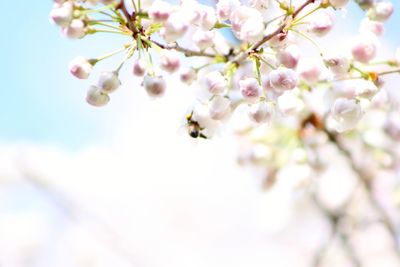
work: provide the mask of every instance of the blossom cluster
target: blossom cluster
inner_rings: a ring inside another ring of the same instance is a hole
[[[122,48],[98,58],[77,57],[71,61],[69,68],[72,75],[79,79],[87,79],[97,62],[125,51],[125,58],[114,70],[102,72],[97,83],[89,88],[86,99],[92,106],[105,106],[110,100],[110,95],[120,87],[119,72],[128,60],[133,61],[132,74],[143,79],[142,85],[151,98],[163,97],[168,87],[169,76],[177,74],[184,85],[192,87],[201,87],[204,93],[187,116],[187,122],[193,137],[211,137],[216,129],[230,120],[237,110],[244,110],[255,126],[295,118],[299,126],[303,119],[311,114],[323,119],[326,126],[340,132],[351,130],[356,126],[376,96],[384,94],[383,75],[399,72],[400,52],[387,60],[377,62],[376,57],[385,23],[393,12],[393,4],[388,0],[357,0],[358,5],[365,11],[365,17],[360,24],[359,34],[345,49],[333,51],[319,47],[318,40],[325,37],[334,28],[335,16],[346,8],[349,0],[284,0],[280,1],[254,0],[245,3],[238,0],[219,0],[214,7],[194,0],[181,0],[178,5],[162,0],[151,1],[145,0],[125,1],[109,0],[56,0],[50,14],[51,20],[61,28],[62,34],[69,38],[79,39],[95,33],[121,34],[127,37],[128,41]],[[306,57],[303,52],[305,43],[312,43],[314,52]],[[197,67],[198,62],[204,63]]]

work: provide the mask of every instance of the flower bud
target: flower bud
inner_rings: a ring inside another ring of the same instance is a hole
[[[297,84],[298,78],[296,72],[290,69],[282,67],[280,67],[275,70],[271,71],[269,75],[271,85],[277,90],[290,90],[295,88]]]
[[[269,0],[250,0],[250,3],[251,7],[256,8],[258,10],[263,9],[267,9],[269,6]]]
[[[217,14],[220,20],[225,20],[229,19],[232,13],[236,8],[240,6],[240,2],[237,0],[219,0],[216,6],[217,10]]]
[[[371,33],[377,36],[379,36],[383,35],[384,31],[384,26],[383,22],[371,20],[368,18],[366,18],[362,20],[360,26],[360,32],[365,34],[369,34]]]
[[[86,33],[86,27],[83,21],[79,19],[76,19],[72,20],[68,27],[64,28],[63,30],[63,34],[67,37],[71,39],[79,39],[84,37]]]
[[[244,6],[242,6],[234,10],[231,15],[230,19],[232,26],[232,30],[235,36],[240,40],[250,42],[255,42],[262,38],[263,33],[265,29],[264,25],[263,18],[260,12],[256,9]]]
[[[367,63],[375,57],[377,48],[376,47],[376,42],[372,35],[368,35],[364,34],[357,37],[354,42],[352,46],[352,54],[355,60],[365,64]]]
[[[335,8],[341,8],[345,6],[350,1],[348,0],[329,0],[330,5]]]
[[[172,8],[170,4],[164,1],[159,0],[155,0],[157,1],[154,1],[148,11],[149,17],[155,22],[163,22],[167,20],[172,12]]]
[[[160,61],[160,65],[162,69],[170,73],[173,73],[179,69],[180,65],[180,61],[178,52],[175,50],[164,50],[161,55]]]
[[[332,71],[335,76],[341,76],[344,74],[348,73],[348,72],[350,68],[350,60],[346,57],[342,55],[328,55],[324,60],[326,66]]]
[[[291,91],[286,91],[280,96],[278,98],[277,104],[278,108],[282,114],[282,115],[287,116],[295,115],[296,114],[300,112],[304,107],[304,102],[297,96]]]
[[[193,41],[197,47],[201,50],[203,50],[207,48],[212,46],[214,43],[213,41],[215,36],[215,32],[213,31],[209,31],[197,30],[192,37]]]
[[[133,73],[135,76],[142,77],[146,72],[146,65],[144,61],[140,59],[138,59],[138,60],[134,62],[133,69]]]
[[[296,45],[289,45],[289,46],[285,48],[278,51],[277,57],[280,63],[286,67],[288,68],[292,68],[292,69],[296,68],[300,57],[300,50],[298,46]]]
[[[105,105],[109,102],[110,98],[107,93],[102,92],[101,88],[100,88],[96,86],[91,86],[87,93],[86,100],[89,104],[96,107],[100,107]]]
[[[261,101],[257,103],[250,106],[249,115],[251,119],[257,123],[269,123],[272,119],[273,116],[275,112],[275,108],[273,104],[271,102]]]
[[[214,8],[210,7],[211,6],[199,5],[203,8],[200,9],[200,21],[199,26],[204,30],[211,30],[215,25],[217,21],[217,19]]]
[[[230,114],[231,109],[230,104],[231,106],[231,100],[228,98],[223,96],[217,95],[212,98],[212,99],[209,103],[209,113],[210,117],[214,120],[221,120],[225,118],[226,118],[226,116]]]
[[[317,64],[315,62],[307,61],[300,65],[300,74],[301,78],[305,80],[307,83],[312,84],[318,82],[319,79],[321,74],[321,67]]]
[[[320,37],[324,36],[325,35],[332,29],[333,25],[333,19],[330,14],[329,14],[325,12],[321,12],[315,15],[314,14],[313,19],[310,23],[309,30],[316,35]]]
[[[362,113],[360,105],[355,100],[343,98],[339,98],[335,101],[331,110],[331,114],[336,123],[335,128],[338,132],[343,132],[354,128],[360,119],[361,119]]]
[[[69,69],[70,73],[79,79],[87,79],[89,76],[93,68],[93,66],[90,61],[82,57],[77,57],[71,61],[69,65]]]
[[[390,18],[394,10],[393,4],[391,2],[387,1],[378,1],[373,4],[373,6],[369,9],[368,13],[368,17],[372,20],[381,21],[385,21]]]
[[[188,85],[192,84],[193,81],[197,79],[197,75],[196,71],[192,68],[185,68],[181,71],[180,76],[180,81]]]
[[[247,78],[239,81],[239,85],[241,93],[245,100],[251,103],[252,103],[256,102],[259,98],[261,94],[261,87],[258,82],[255,78]]]
[[[56,24],[61,27],[67,27],[71,22],[73,18],[73,7],[71,3],[70,2],[66,2],[60,6],[55,8],[51,10],[50,15],[51,20]]]
[[[149,96],[156,97],[160,97],[164,95],[165,93],[166,87],[166,83],[162,76],[153,76],[147,75],[144,77],[143,84],[145,89]]]
[[[164,27],[160,30],[160,34],[164,39],[167,42],[174,42],[185,34],[189,26],[187,21],[185,21],[184,17],[178,12],[174,12],[169,16],[168,20],[164,23]]]
[[[104,93],[111,93],[115,91],[121,84],[121,83],[118,77],[118,73],[114,71],[115,72],[102,72],[100,76],[98,81],[98,85]]]
[[[378,92],[378,88],[372,81],[368,80],[358,80],[356,84],[356,96],[368,99],[370,99]]]
[[[215,95],[220,94],[222,94],[225,90],[228,84],[226,79],[221,73],[217,71],[213,71],[208,73],[205,78],[206,85],[209,92]]]
[[[270,80],[269,75],[265,75],[262,80],[262,86],[263,90],[267,92],[270,91],[274,90],[274,89],[271,84]]]

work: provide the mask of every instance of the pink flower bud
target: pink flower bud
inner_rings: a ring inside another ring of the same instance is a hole
[[[255,42],[261,39],[265,29],[264,25],[263,18],[260,12],[256,9],[244,6],[240,7],[235,9],[232,13],[230,19],[232,26],[232,30],[235,36],[239,39],[243,41],[251,42]]]
[[[316,14],[312,17],[312,21],[310,23],[309,30],[319,37],[321,37],[325,35],[332,29],[333,25],[333,19],[330,14],[329,14],[325,12],[321,12],[317,14]]]
[[[155,22],[162,22],[166,21],[169,17],[172,11],[172,8],[170,4],[164,1],[159,0],[155,0],[157,1],[154,1],[148,11],[149,17]]]
[[[73,39],[77,39],[82,38],[85,36],[86,32],[86,27],[83,21],[79,19],[76,19],[72,20],[69,26],[63,29],[63,34],[67,37]]]
[[[274,89],[271,84],[270,81],[269,75],[265,75],[263,78],[262,82],[262,86],[263,90],[267,91],[266,92],[274,90]]]
[[[115,72],[102,72],[100,76],[98,81],[98,85],[104,93],[111,93],[115,91],[121,84],[121,83],[118,77],[118,73],[114,71]]]
[[[231,110],[231,101],[230,99],[223,96],[217,95],[212,98],[212,99],[209,103],[209,113],[210,117],[214,120],[221,120],[227,117],[229,114]]]
[[[185,17],[181,14],[178,12],[174,12],[169,16],[168,20],[164,23],[164,27],[160,30],[160,34],[164,39],[167,42],[174,42],[185,34],[189,26],[187,21],[185,21]]]
[[[223,93],[227,87],[227,81],[225,77],[219,72],[218,71],[215,71],[208,73],[205,78],[206,85],[209,92],[215,95]]]
[[[329,4],[330,3],[332,7],[337,8],[341,8],[345,6],[350,1],[348,0],[329,0]]]
[[[250,106],[250,108],[249,115],[251,119],[257,123],[269,123],[274,115],[275,111],[275,107],[274,106],[271,102],[261,101],[257,103]]]
[[[209,6],[201,5],[200,22],[199,26],[204,30],[208,30],[212,29],[215,25],[217,21],[216,13],[214,9],[215,8],[213,8]]]
[[[180,76],[180,80],[184,83],[188,85],[192,84],[193,81],[197,79],[197,75],[196,71],[192,68],[185,68],[181,71]]]
[[[164,95],[165,93],[166,87],[166,83],[162,76],[151,76],[147,75],[144,77],[143,84],[145,89],[149,96],[156,97],[160,97]]]
[[[199,47],[200,50],[203,50],[209,47],[213,46],[214,42],[213,41],[215,36],[215,32],[213,31],[209,31],[197,30],[194,34],[192,38],[193,41],[197,47]]]
[[[362,20],[360,26],[360,32],[363,33],[367,34],[371,33],[377,36],[379,36],[383,35],[384,31],[384,26],[383,22],[378,21],[374,21],[367,18],[366,18]]]
[[[267,9],[269,6],[269,0],[250,0],[251,7],[258,9],[258,10],[263,9]]]
[[[51,10],[50,15],[51,20],[56,24],[61,27],[67,27],[71,22],[73,18],[73,7],[71,3],[70,2],[66,2],[60,6],[55,8]]]
[[[307,83],[312,84],[318,82],[319,79],[321,74],[321,68],[317,63],[309,61],[307,61],[302,64],[301,63],[300,74],[301,78],[305,80]]]
[[[259,98],[261,94],[261,87],[258,83],[258,81],[254,78],[247,78],[239,81],[239,85],[241,93],[245,100],[250,101],[248,102],[252,103],[256,102]]]
[[[376,42],[372,35],[368,35],[364,34],[357,37],[354,42],[352,48],[352,54],[355,60],[365,64],[367,63],[374,58],[375,58],[376,54],[377,47],[376,46]]]
[[[233,11],[234,10],[238,7],[240,6],[240,2],[237,0],[219,0],[216,6],[217,10],[217,14],[220,20],[225,20],[229,19]]]
[[[324,61],[327,67],[332,71],[335,76],[341,76],[344,74],[348,73],[350,66],[350,60],[346,57],[342,55],[328,55],[325,59]]]
[[[280,67],[275,70],[271,71],[269,75],[271,85],[277,90],[290,90],[295,88],[297,84],[298,78],[296,72],[290,69],[282,67]]]
[[[96,107],[100,107],[105,105],[109,102],[110,98],[106,93],[102,92],[101,88],[100,88],[96,86],[91,86],[87,93],[86,100],[89,104]]]
[[[378,88],[372,81],[366,80],[360,80],[355,83],[356,92],[356,96],[368,99],[370,99],[378,92]]]
[[[178,70],[180,66],[180,61],[178,52],[175,50],[164,50],[162,53],[160,60],[160,64],[162,69],[170,73],[172,73]]]
[[[89,76],[93,68],[93,66],[90,62],[90,61],[82,57],[77,57],[71,61],[69,65],[69,69],[70,73],[79,79],[87,79]]]
[[[300,50],[297,45],[289,45],[289,46],[285,48],[278,51],[277,57],[280,63],[285,66],[285,67],[294,69],[297,65],[300,57]]]
[[[331,110],[331,114],[336,123],[335,128],[338,132],[343,132],[354,128],[360,119],[361,119],[362,113],[360,105],[355,100],[343,98],[339,98],[335,101]]]
[[[371,20],[381,21],[385,21],[390,18],[394,10],[393,4],[391,2],[383,0],[384,1],[379,1],[375,2],[368,12],[368,15]]]
[[[134,62],[133,69],[133,73],[134,75],[139,77],[144,76],[144,75],[146,72],[146,65],[144,61],[140,59],[138,59],[138,60]]]

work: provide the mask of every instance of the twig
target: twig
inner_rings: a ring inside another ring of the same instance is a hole
[[[287,19],[289,15],[286,15],[283,20],[283,23],[273,32],[265,36],[259,41],[251,46],[250,48],[243,52],[239,54],[233,59],[233,63],[235,63],[239,64],[245,59],[246,59],[249,54],[256,52],[258,48],[259,48],[265,43],[270,40],[274,37],[283,32],[285,28],[286,28],[290,25],[291,21],[291,20],[288,21]],[[310,4],[315,2],[315,0],[307,0],[297,9],[295,11],[292,15],[293,20],[304,8]]]
[[[320,211],[322,212],[329,222],[331,226],[331,231],[329,239],[327,242],[325,242],[315,254],[312,264],[313,267],[317,267],[321,266],[324,257],[326,252],[329,248],[334,240],[336,235],[338,236],[347,255],[349,259],[355,267],[362,267],[362,264],[349,240],[349,235],[344,230],[340,228],[340,223],[346,216],[346,209],[350,204],[352,200],[354,193],[346,202],[339,212],[335,213],[325,208],[323,204],[319,202],[319,201],[315,195],[312,196],[313,201]]]
[[[394,249],[399,260],[400,260],[399,247],[399,243],[397,239],[397,233],[393,225],[389,216],[378,200],[375,197],[371,187],[371,180],[369,175],[359,166],[355,162],[351,153],[340,141],[337,135],[328,130],[329,129],[324,128],[323,131],[325,132],[329,139],[338,149],[349,161],[352,169],[357,175],[362,186],[366,193],[368,200],[380,218],[383,225],[390,235],[393,243]]]
[[[172,45],[168,45],[162,44],[156,41],[152,40],[150,41],[163,49],[170,49],[168,50],[174,49],[180,52],[184,53],[184,55],[188,57],[197,56],[207,57],[214,58],[218,55],[214,54],[197,51],[191,50],[180,46],[176,43]]]

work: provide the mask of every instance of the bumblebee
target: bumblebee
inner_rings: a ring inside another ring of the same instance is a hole
[[[190,114],[186,115],[186,121],[188,134],[193,138],[201,138],[208,139],[208,137],[201,132],[205,129],[201,127],[197,121],[193,120],[193,110]]]

